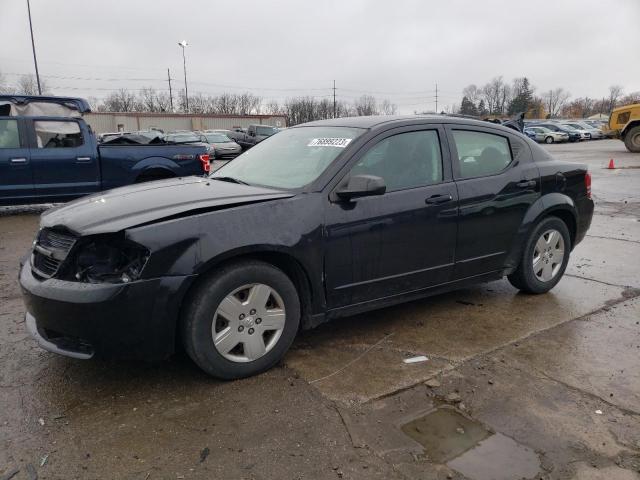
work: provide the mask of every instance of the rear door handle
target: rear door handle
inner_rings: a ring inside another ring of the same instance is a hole
[[[534,180],[530,180],[526,181],[522,181],[516,184],[517,187],[522,188],[528,188],[535,187],[536,185],[536,181]]]
[[[90,163],[92,160],[92,158],[90,157],[77,157],[76,162],[77,163]]]
[[[28,163],[27,158],[11,158],[10,161],[11,164],[24,164]]]
[[[453,199],[451,195],[447,194],[439,194],[437,195],[433,195],[425,200],[426,205],[427,204],[440,204],[448,202],[452,200]]]

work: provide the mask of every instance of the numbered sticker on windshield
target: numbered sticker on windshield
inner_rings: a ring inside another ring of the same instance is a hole
[[[315,138],[311,140],[307,146],[312,147],[319,146],[344,148],[350,143],[352,139],[348,138]]]

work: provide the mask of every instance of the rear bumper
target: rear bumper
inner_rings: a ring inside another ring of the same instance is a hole
[[[86,359],[94,357],[127,358],[154,360],[165,358],[174,352],[176,327],[181,301],[190,283],[190,276],[166,277],[137,281],[127,284],[89,284],[51,279],[41,281],[32,275],[30,262],[26,261],[20,270],[20,283],[26,308],[26,325],[29,332],[43,349],[75,358]]]
[[[576,234],[573,247],[574,246],[581,242],[584,238],[591,224],[594,210],[594,203],[592,199],[585,197],[576,200],[577,219],[576,224]]]

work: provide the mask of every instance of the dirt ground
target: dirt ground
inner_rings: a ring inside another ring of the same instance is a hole
[[[242,381],[220,382],[206,377],[182,354],[162,364],[80,361],[60,357],[41,350],[25,331],[24,310],[16,280],[19,257],[27,252],[37,227],[39,207],[0,208],[0,479],[47,479],[202,479],[545,479],[640,480],[640,154],[629,154],[618,140],[547,146],[558,158],[590,164],[597,212],[587,238],[574,250],[566,276],[552,292],[541,296],[522,295],[503,280],[326,324],[299,337],[282,365],[263,375]],[[403,359],[424,355],[427,361],[406,364]],[[604,169],[611,157],[620,169]]]

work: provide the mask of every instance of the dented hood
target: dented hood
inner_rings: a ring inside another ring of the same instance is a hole
[[[228,207],[292,197],[295,193],[265,188],[238,184],[198,177],[184,177],[157,181],[119,188],[82,198],[47,211],[41,216],[41,227],[61,226],[81,235],[115,232],[140,225],[160,221],[169,217],[189,215]]]

